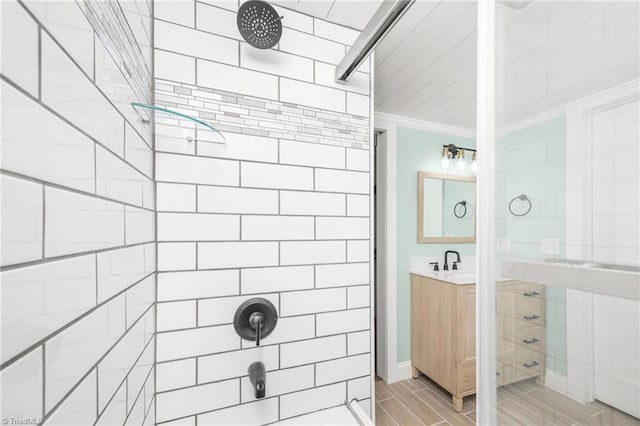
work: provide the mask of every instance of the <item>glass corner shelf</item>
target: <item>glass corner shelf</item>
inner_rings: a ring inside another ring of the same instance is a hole
[[[191,143],[198,141],[211,143],[226,144],[226,140],[222,133],[206,122],[199,118],[194,117],[182,112],[172,110],[164,107],[135,102],[130,103],[140,116],[143,124],[150,124],[149,113],[153,113],[155,118],[156,136],[167,140],[175,139],[184,141]]]

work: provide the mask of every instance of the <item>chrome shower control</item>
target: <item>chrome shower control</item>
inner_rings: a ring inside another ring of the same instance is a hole
[[[234,317],[234,327],[238,335],[244,339],[249,340],[254,340],[258,347],[262,339],[266,337],[272,332],[276,325],[277,321],[277,313],[276,309],[272,303],[266,299],[262,298],[253,298],[246,301],[239,306]]]

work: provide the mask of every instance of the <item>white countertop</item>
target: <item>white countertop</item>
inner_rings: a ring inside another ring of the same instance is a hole
[[[464,270],[433,271],[433,265],[423,264],[425,265],[413,265],[410,269],[410,273],[413,274],[446,282],[457,285],[467,285],[476,283],[476,275],[474,271]]]

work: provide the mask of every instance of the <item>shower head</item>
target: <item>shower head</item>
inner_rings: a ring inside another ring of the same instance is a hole
[[[238,10],[237,19],[237,25],[240,33],[246,42],[252,46],[261,49],[269,49],[276,45],[279,41],[282,34],[282,25],[281,18],[272,6],[266,2],[261,0],[251,0],[243,3]]]

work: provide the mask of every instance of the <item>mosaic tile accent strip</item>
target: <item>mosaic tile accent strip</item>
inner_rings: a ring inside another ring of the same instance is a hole
[[[200,118],[222,131],[338,146],[369,150],[369,118],[363,117],[265,99],[172,81],[156,79],[155,95],[156,105],[164,107]]]

